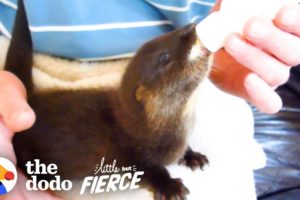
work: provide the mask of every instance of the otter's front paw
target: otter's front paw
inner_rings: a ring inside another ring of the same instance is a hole
[[[143,168],[145,172],[143,181],[150,186],[154,194],[154,199],[157,200],[186,200],[187,198],[187,194],[189,194],[189,190],[186,188],[181,179],[172,179],[170,175],[166,168],[162,166],[144,166],[144,168]]]
[[[179,164],[188,166],[189,167],[193,170],[195,170],[200,167],[202,170],[204,166],[209,163],[209,162],[206,156],[198,152],[194,152],[194,151],[190,149],[192,148],[188,148],[183,158],[179,160]]]
[[[161,187],[155,189],[154,194],[154,199],[157,200],[185,200],[187,199],[186,195],[189,194],[189,191],[182,182],[182,180],[180,179],[171,179],[167,182],[166,182],[160,186]]]

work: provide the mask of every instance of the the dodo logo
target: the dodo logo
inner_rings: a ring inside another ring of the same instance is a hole
[[[0,157],[0,195],[6,194],[7,193],[11,191],[14,187],[16,183],[17,179],[17,172],[15,167],[12,162],[8,160],[5,158]]]

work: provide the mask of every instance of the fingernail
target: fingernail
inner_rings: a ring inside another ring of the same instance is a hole
[[[295,25],[299,16],[297,11],[296,10],[291,8],[292,9],[290,9],[286,11],[282,14],[281,19],[282,25],[287,26],[287,27]]]
[[[10,117],[10,120],[13,121],[19,122],[22,121],[26,121],[31,114],[31,110],[30,112],[29,108],[25,108],[21,110],[12,114]]]
[[[259,21],[256,21],[252,22],[252,23],[248,29],[246,33],[248,37],[254,38],[257,39],[265,38],[267,36],[268,32],[268,30],[266,26],[263,22]]]
[[[282,100],[279,95],[275,92],[273,92],[273,96],[272,101],[270,101],[266,107],[267,108],[262,108],[261,111],[269,114],[274,114],[278,112],[279,112],[282,107]]]

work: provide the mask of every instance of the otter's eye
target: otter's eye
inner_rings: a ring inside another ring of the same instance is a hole
[[[162,53],[160,56],[159,62],[162,64],[167,64],[170,60],[170,54],[166,53]]]

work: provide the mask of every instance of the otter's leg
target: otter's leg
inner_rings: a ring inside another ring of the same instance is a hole
[[[188,147],[183,157],[179,160],[179,164],[188,166],[189,167],[193,170],[194,170],[200,167],[202,170],[204,166],[209,163],[209,162],[206,156],[198,152],[194,152],[190,147]]]
[[[189,190],[186,188],[181,179],[175,179],[171,178],[169,173],[165,167],[161,166],[155,166],[151,167],[144,168],[145,173],[142,179],[145,183],[150,185],[154,191],[154,199],[157,200],[185,200],[187,199],[186,195],[189,194]]]

